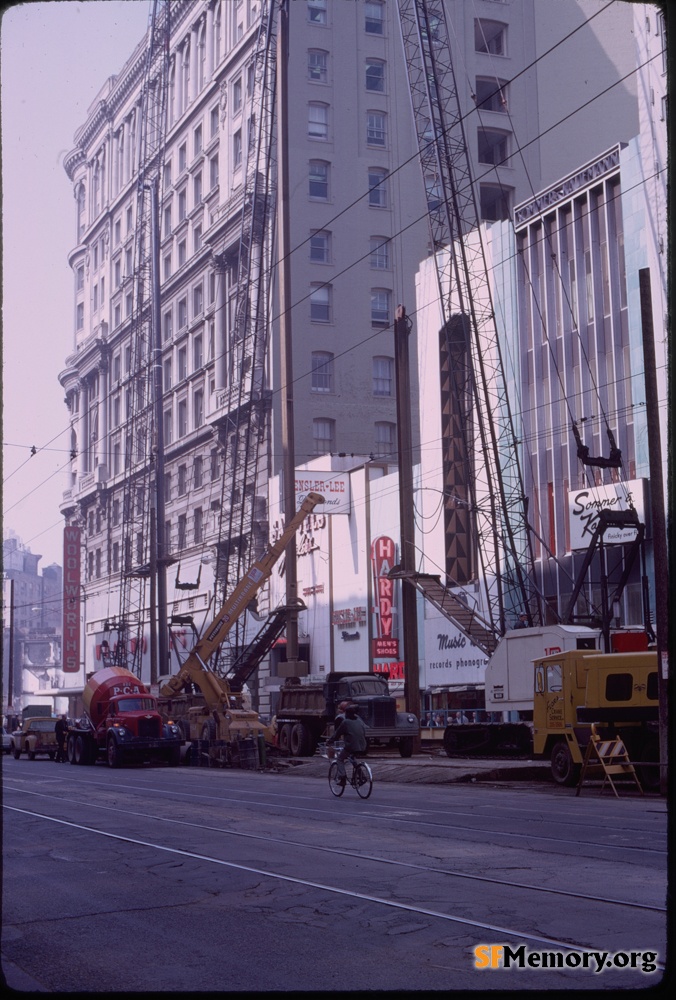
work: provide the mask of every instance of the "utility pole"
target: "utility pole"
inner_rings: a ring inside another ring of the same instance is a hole
[[[660,420],[655,357],[652,300],[649,268],[639,269],[639,284],[644,360],[644,374],[649,457],[651,513],[655,582],[656,640],[658,660],[658,702],[660,769],[660,791],[665,796],[667,792],[668,739],[668,621],[669,573],[664,498]]]
[[[413,585],[406,580],[406,574],[413,574],[416,568],[415,551],[415,533],[413,491],[410,373],[408,346],[410,323],[407,318],[404,306],[398,305],[396,312],[394,327],[396,384],[400,514],[400,563],[403,574],[401,586],[402,620],[404,635],[403,647],[405,678],[405,699],[407,711],[420,718],[420,689],[418,651],[417,607],[417,593]],[[415,751],[419,750],[421,738],[417,737]]]
[[[8,710],[13,707],[14,687],[14,637],[15,633],[14,622],[14,579],[10,577],[9,584],[9,637],[8,660],[8,699],[7,697]]]
[[[284,513],[286,526],[295,515],[295,444],[292,347],[290,250],[288,135],[288,76],[289,6],[287,0],[280,0],[277,45],[277,100],[278,158],[278,257],[281,390],[282,402],[281,422],[282,428]],[[298,614],[294,611],[289,614],[286,627],[288,672],[291,677],[306,673],[306,666],[298,664]],[[286,604],[293,609],[297,599],[297,570],[295,533],[286,549],[285,562]]]
[[[155,487],[154,500],[151,504],[151,526],[154,514],[155,523],[150,545],[153,580],[151,590],[156,606],[151,609],[151,642],[156,623],[157,644],[154,657],[151,647],[151,683],[157,683],[158,676],[168,672],[168,640],[165,536],[165,475],[162,354],[161,345],[160,254],[159,215],[159,173],[150,181],[151,213],[151,334],[154,400],[155,412]]]

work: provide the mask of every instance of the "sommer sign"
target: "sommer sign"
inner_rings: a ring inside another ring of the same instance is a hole
[[[588,487],[569,492],[568,497],[570,525],[570,545],[572,550],[582,550],[587,548],[593,536],[601,510],[624,511],[635,509],[640,521],[644,522],[645,500],[645,480],[641,479],[606,486]],[[636,528],[609,528],[604,534],[604,544],[626,544],[632,542],[636,535]]]

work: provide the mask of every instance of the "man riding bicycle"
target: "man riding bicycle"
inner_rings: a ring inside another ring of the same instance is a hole
[[[335,741],[342,738],[344,746],[338,750],[335,758],[338,765],[339,783],[345,785],[346,781],[345,760],[357,753],[367,749],[366,728],[364,723],[357,713],[357,705],[348,705],[345,710],[345,716],[336,729],[332,737],[327,740],[327,745],[332,746]]]

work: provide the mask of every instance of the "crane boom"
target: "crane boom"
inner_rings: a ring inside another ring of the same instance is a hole
[[[170,697],[180,692],[186,682],[195,683],[204,695],[207,706],[213,709],[222,706],[229,695],[228,683],[207,668],[207,662],[250,602],[271,574],[274,567],[302,522],[324,498],[319,493],[309,492],[296,513],[290,519],[281,535],[259,560],[255,562],[239,582],[201,638],[197,642],[178,673],[163,686],[160,693],[163,697]],[[224,703],[229,707],[229,700]]]

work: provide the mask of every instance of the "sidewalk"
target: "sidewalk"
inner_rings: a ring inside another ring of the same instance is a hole
[[[487,781],[534,781],[551,782],[549,761],[450,758],[443,756],[431,756],[425,753],[406,759],[396,757],[382,758],[375,753],[366,758],[375,780],[397,783],[438,784]],[[324,757],[309,758],[284,758],[275,761],[275,767],[281,773],[290,773],[305,777],[327,778],[328,762]]]

